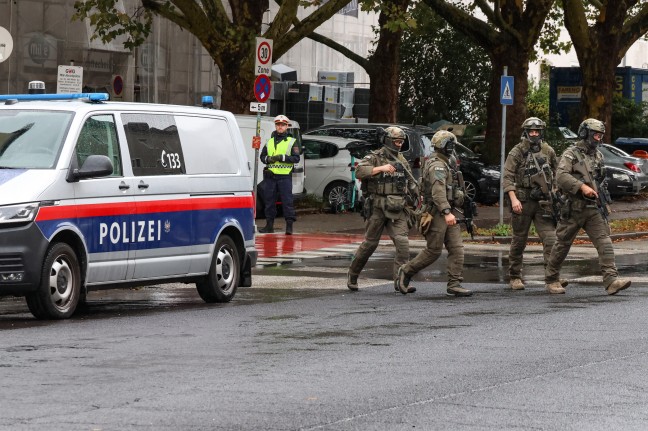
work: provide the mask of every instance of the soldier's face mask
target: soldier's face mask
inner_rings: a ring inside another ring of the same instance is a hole
[[[533,150],[535,152],[539,151],[539,146],[542,141],[542,130],[538,129],[528,129],[527,132],[527,137],[532,144],[538,148]]]
[[[591,149],[594,149],[598,147],[602,141],[604,134],[600,132],[598,132],[590,131],[589,133],[588,144]]]

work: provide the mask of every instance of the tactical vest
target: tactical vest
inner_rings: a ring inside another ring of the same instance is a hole
[[[291,150],[294,143],[295,139],[291,137],[286,138],[275,145],[274,136],[267,143],[267,156],[282,155],[291,155]],[[267,165],[267,168],[276,175],[288,175],[293,171],[294,163],[278,161]]]
[[[538,173],[538,168],[543,170],[547,173],[551,172],[551,178],[547,178],[553,180],[553,172],[549,163],[549,154],[545,147],[542,145],[540,151],[535,154],[529,150],[523,154],[524,162],[522,166],[516,170],[516,189],[530,189],[534,186],[531,183],[531,175]],[[537,166],[533,159],[534,156],[537,161]],[[551,188],[551,184],[548,184],[549,188]]]
[[[579,162],[583,161],[587,167],[593,179],[601,183],[605,178],[605,167],[603,163],[603,159],[601,154],[597,149],[594,157],[585,156],[579,147],[573,146],[569,148],[575,157],[575,162]],[[587,182],[579,172],[572,171],[571,174],[577,179],[583,182]]]
[[[450,178],[446,177],[446,198],[449,202],[453,202],[456,190],[460,189],[457,178],[456,171],[451,168],[449,164],[439,157],[431,157],[426,162],[422,174],[422,178],[420,188],[420,192],[423,197],[423,204],[433,204],[432,193],[432,184],[434,179],[430,177],[431,164],[436,161],[440,161],[444,163],[448,169]]]
[[[382,172],[379,174],[363,180],[363,186],[366,181],[368,194],[385,195],[402,195],[406,193],[407,189],[407,175],[404,169],[404,165],[398,165],[397,171],[393,173],[388,173]],[[380,163],[378,166],[391,162],[389,160],[382,160],[387,158],[379,151],[372,153],[378,158]],[[398,157],[398,160],[402,163],[408,163],[403,157]]]

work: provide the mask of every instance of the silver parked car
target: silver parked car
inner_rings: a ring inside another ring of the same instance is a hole
[[[357,179],[353,188],[351,186],[352,176],[351,165],[353,152],[354,156],[354,166],[358,157],[363,157],[373,145],[362,140],[328,136],[302,135],[302,145],[304,150],[305,168],[306,172],[305,187],[308,193],[321,197],[334,211],[347,210],[352,206],[359,209],[360,195],[360,183]],[[347,148],[352,148],[351,153]]]
[[[635,195],[648,186],[648,160],[634,157],[622,150],[609,144],[603,144],[598,147],[604,157],[604,162],[606,169],[606,174],[608,181],[608,190],[612,196]]]

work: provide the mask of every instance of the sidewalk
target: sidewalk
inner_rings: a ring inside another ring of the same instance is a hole
[[[349,213],[335,214],[321,212],[315,209],[299,209],[298,214],[298,219],[295,225],[295,233],[325,233],[348,234],[364,234],[364,221],[359,213]],[[633,197],[613,202],[610,219],[615,220],[648,217],[648,201],[642,197]],[[496,205],[488,206],[478,205],[478,214],[473,221],[478,228],[490,228],[498,224],[500,219],[500,208]],[[618,234],[612,233],[613,240],[624,239],[639,239],[644,238],[648,245],[648,232],[634,232]],[[510,242],[510,237],[488,237],[480,236],[478,231],[474,241],[479,242],[485,242],[506,243]],[[275,232],[282,232],[285,226],[283,218],[278,218],[275,222]],[[510,224],[510,212],[504,208],[503,219],[504,224]],[[421,235],[413,228],[410,234],[410,239],[422,239]],[[264,222],[261,218],[256,221],[258,226],[263,226]],[[537,237],[531,237],[529,241],[540,241]],[[588,240],[586,236],[579,236],[578,239]]]

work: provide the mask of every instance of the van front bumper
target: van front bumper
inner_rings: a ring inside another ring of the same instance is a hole
[[[0,296],[11,295],[22,295],[36,290],[40,283],[42,267],[45,254],[49,244],[36,224],[32,222],[24,226],[16,226],[0,227]]]

